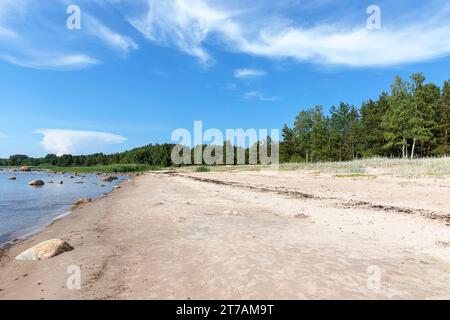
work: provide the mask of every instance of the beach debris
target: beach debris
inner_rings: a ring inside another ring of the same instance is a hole
[[[240,214],[236,211],[232,210],[228,210],[224,211],[224,214],[231,215],[238,215]]]
[[[80,205],[92,202],[92,199],[90,198],[84,198],[77,200],[74,204],[75,207]]]
[[[49,184],[53,184],[54,182],[51,180],[50,179],[47,183]]]
[[[14,175],[13,177],[9,177],[8,180],[16,180],[17,179]]]
[[[114,189],[120,189],[122,187],[119,185],[115,186],[114,185]]]
[[[115,176],[108,176],[101,179],[101,181],[107,182],[111,182],[115,180],[117,180],[119,179]]]
[[[29,181],[28,185],[33,186],[41,186],[45,185],[45,182],[41,180],[34,180],[30,182]]]
[[[301,219],[305,219],[309,218],[309,216],[305,214],[301,213],[294,215],[294,218]]]
[[[65,252],[73,250],[73,247],[70,246],[70,244],[63,240],[59,239],[52,239],[43,242],[33,247],[28,249],[20,254],[14,259],[19,260],[30,260],[34,261],[47,259],[61,254]]]
[[[20,171],[25,172],[30,172],[32,171],[30,167],[28,166],[22,166],[20,169]]]
[[[82,184],[85,182],[81,181],[76,181],[75,184]]]

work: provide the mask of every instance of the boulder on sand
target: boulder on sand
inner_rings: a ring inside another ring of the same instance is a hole
[[[51,239],[53,240],[48,240],[41,243],[27,250],[16,256],[15,260],[42,260],[50,258],[56,256],[65,252],[73,250],[73,249],[67,242],[60,239]]]
[[[74,206],[78,206],[84,204],[92,202],[92,199],[90,198],[85,198],[77,200],[74,204]]]
[[[45,185],[45,182],[41,180],[34,180],[28,183],[30,184],[27,185],[34,186],[41,186]]]
[[[115,176],[109,176],[102,178],[101,182],[102,181],[107,182],[111,182],[115,180],[117,180],[119,179]]]
[[[22,166],[20,169],[20,171],[25,172],[30,172],[32,171],[30,167],[28,166]]]

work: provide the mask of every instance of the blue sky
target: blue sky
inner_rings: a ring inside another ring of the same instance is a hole
[[[52,152],[65,153],[115,152],[155,142],[169,142],[172,131],[178,128],[192,129],[194,120],[202,120],[205,128],[280,128],[285,123],[291,124],[299,110],[320,104],[327,108],[343,100],[358,105],[364,100],[376,97],[383,90],[388,90],[395,75],[407,77],[414,72],[424,72],[428,80],[440,84],[450,78],[450,4],[445,0],[423,2],[414,0],[379,1],[319,0],[240,1],[196,0],[127,0],[66,1],[0,0],[0,158],[18,153],[39,156]],[[81,10],[81,30],[70,30],[66,28],[67,6],[76,4]],[[377,4],[381,10],[381,30],[367,30],[367,6]]]

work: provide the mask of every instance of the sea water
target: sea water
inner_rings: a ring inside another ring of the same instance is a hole
[[[12,241],[26,237],[41,230],[57,218],[69,212],[74,202],[82,198],[87,198],[96,199],[111,191],[119,183],[128,177],[122,176],[118,177],[119,179],[112,182],[101,182],[101,175],[88,174],[84,176],[76,176],[72,174],[50,174],[46,172],[18,172],[0,171],[0,248]],[[41,180],[45,182],[45,185],[41,187],[32,187],[27,184],[33,180]],[[10,177],[16,177],[16,180],[9,180]],[[61,180],[64,184],[59,184]],[[55,183],[48,183],[51,181]]]

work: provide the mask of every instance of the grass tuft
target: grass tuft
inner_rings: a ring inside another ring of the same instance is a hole
[[[196,168],[195,171],[196,172],[209,172],[210,170],[208,167],[204,166],[200,166]]]

